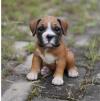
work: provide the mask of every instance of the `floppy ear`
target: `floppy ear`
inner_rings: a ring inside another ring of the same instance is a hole
[[[30,23],[30,29],[33,34],[33,36],[34,36],[36,32],[37,26],[41,19],[37,19],[39,20],[32,20]]]
[[[64,35],[66,35],[68,27],[68,25],[67,21],[65,21],[61,19],[57,19],[60,24]]]

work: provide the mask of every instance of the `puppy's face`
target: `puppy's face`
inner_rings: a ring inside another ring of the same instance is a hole
[[[66,33],[67,27],[68,26],[67,23],[61,20],[56,18],[56,17],[49,16],[44,18],[43,18],[36,21],[32,21],[30,25],[30,28],[33,33],[34,36],[36,34],[38,40],[38,44],[42,47],[48,48],[57,47],[61,44],[60,43],[62,35]]]

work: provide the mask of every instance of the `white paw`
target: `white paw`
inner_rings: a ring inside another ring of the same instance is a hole
[[[54,77],[54,79],[52,80],[52,84],[57,85],[63,85],[64,82],[62,77],[58,76]]]
[[[28,80],[36,80],[38,76],[38,74],[36,73],[31,72],[29,73],[28,73],[26,77],[27,77]]]
[[[79,74],[76,68],[73,68],[69,69],[68,73],[69,77],[78,77],[79,75]]]
[[[50,70],[48,67],[44,66],[41,70],[41,75],[45,75],[44,76],[49,74]]]

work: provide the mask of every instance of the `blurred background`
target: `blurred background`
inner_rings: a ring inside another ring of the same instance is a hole
[[[2,0],[2,79],[4,79],[8,76],[12,74],[14,71],[13,69],[19,64],[23,63],[27,56],[30,55],[34,51],[35,47],[34,42],[34,38],[33,38],[29,28],[29,23],[31,19],[34,19],[42,17],[42,16],[51,15],[64,18],[65,19],[69,22],[69,27],[67,36],[65,38],[65,43],[74,51],[76,51],[76,54],[82,50],[84,50],[83,54],[86,58],[88,60],[87,64],[90,64],[90,68],[92,68],[98,60],[100,57],[100,1],[98,0]]]

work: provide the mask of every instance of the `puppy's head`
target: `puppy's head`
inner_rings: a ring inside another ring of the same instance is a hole
[[[31,21],[30,26],[30,28],[33,34],[33,36],[36,34],[38,40],[38,44],[42,47],[48,48],[57,47],[61,44],[60,43],[62,35],[66,35],[66,33],[68,26],[67,22],[65,21],[52,16],[49,16],[36,20]]]

